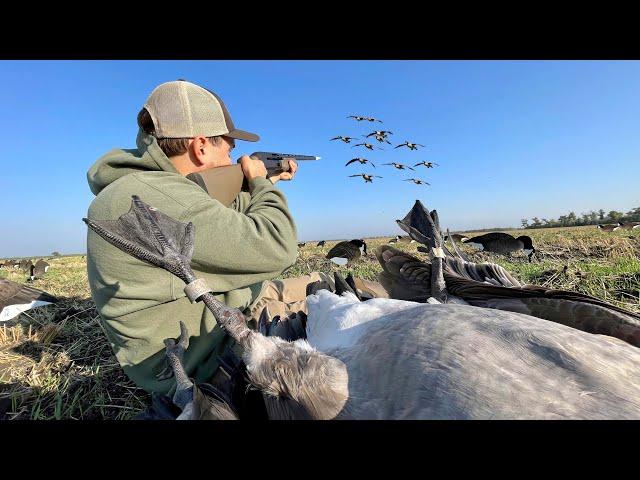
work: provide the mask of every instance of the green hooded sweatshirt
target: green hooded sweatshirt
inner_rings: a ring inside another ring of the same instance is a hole
[[[138,149],[112,150],[103,156],[89,169],[87,176],[90,189],[96,196],[88,209],[88,218],[96,220],[115,220],[130,209],[132,195],[138,195],[142,201],[181,222],[192,222],[195,230],[195,245],[191,266],[197,278],[204,278],[219,300],[230,306],[243,310],[256,300],[264,280],[272,279],[295,262],[297,254],[297,236],[294,222],[283,193],[264,177],[250,181],[250,192],[241,192],[230,207],[226,207],[178,172],[158,145],[155,138],[140,131],[136,141]],[[191,304],[184,292],[185,283],[168,272],[137,259],[113,246],[89,229],[87,239],[87,266],[90,288],[105,331],[117,359],[130,379],[148,392],[169,393],[175,385],[174,379],[159,381],[154,377],[166,367],[164,339],[179,337],[179,320],[184,322],[190,334],[189,347],[183,360],[187,374],[198,382],[209,381],[218,366],[217,357],[231,341],[202,302]]]

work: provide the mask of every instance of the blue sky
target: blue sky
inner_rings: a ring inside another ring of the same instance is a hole
[[[210,88],[224,100],[237,127],[260,134],[259,143],[237,142],[236,156],[258,150],[290,152],[322,156],[321,161],[303,163],[294,182],[280,182],[298,226],[299,241],[401,234],[394,220],[403,217],[417,199],[439,212],[442,225],[453,230],[518,225],[523,217],[555,218],[572,210],[578,214],[597,208],[625,211],[640,204],[640,61],[124,61],[0,61],[0,138],[2,142],[0,186],[3,201],[0,257],[85,252],[86,227],[81,220],[93,198],[86,181],[86,172],[93,162],[111,148],[135,148],[136,115],[152,89],[162,82],[183,78]],[[337,135],[361,136],[373,130],[373,124],[394,132],[389,144],[374,153],[329,139]],[[412,165],[423,160],[438,162],[439,168],[419,170],[416,176],[432,183],[429,188],[400,180],[413,176],[380,164],[393,161]],[[347,175],[364,171],[384,176],[370,184]],[[351,114],[377,117],[385,123],[372,124],[345,118]],[[407,140],[427,145],[419,151],[392,148]],[[357,156],[366,156],[378,167],[344,163]]]

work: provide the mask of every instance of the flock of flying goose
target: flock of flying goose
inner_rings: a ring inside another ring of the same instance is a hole
[[[432,168],[439,165],[434,162],[423,161],[416,164],[411,167],[397,162],[385,163],[382,165],[389,165],[399,170],[404,170],[408,169],[414,171],[416,166],[423,166],[427,168]],[[388,138],[389,135],[393,135],[393,131],[381,130],[375,130],[362,137],[366,139],[373,136],[379,143],[386,143],[392,145]],[[382,176],[365,173],[354,174],[348,177],[360,177],[364,179],[365,183],[373,183],[373,178],[383,178]],[[394,149],[406,147],[410,150],[418,150],[418,147],[424,147],[424,145],[410,142],[408,140],[394,147]],[[368,159],[359,157],[350,160],[344,165],[347,166],[353,163],[357,162],[363,165],[368,163],[375,168],[375,164]],[[353,118],[359,122],[364,121],[384,123],[380,120],[370,117],[351,115],[346,118]],[[365,141],[352,146],[352,148],[361,146],[371,151],[383,149]],[[339,140],[345,143],[351,143],[352,140],[357,140],[357,137],[344,136],[340,135],[329,139],[332,141]],[[417,178],[409,178],[402,181],[411,181],[418,185],[430,185],[429,183]]]

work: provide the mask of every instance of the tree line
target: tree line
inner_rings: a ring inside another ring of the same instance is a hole
[[[522,228],[528,229],[558,227],[593,225],[608,223],[629,222],[640,221],[640,207],[636,207],[625,213],[618,211],[612,210],[607,213],[602,209],[595,211],[591,211],[587,213],[583,213],[579,216],[573,211],[565,215],[559,216],[558,219],[550,219],[534,217],[530,220],[526,218],[521,219]]]

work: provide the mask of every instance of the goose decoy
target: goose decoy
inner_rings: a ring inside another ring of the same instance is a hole
[[[365,183],[372,183],[372,178],[383,178],[383,177],[375,175],[371,175],[363,173],[359,174],[351,175],[348,177],[361,177],[364,179]]]
[[[598,224],[597,227],[599,229],[608,232],[614,231],[620,228],[620,224]]]
[[[621,229],[629,230],[640,229],[640,222],[619,222],[619,225]]]
[[[424,162],[420,162],[414,165],[414,167],[416,166],[420,166],[420,165],[424,166],[428,168],[433,168],[434,165],[438,166],[440,165],[434,162],[430,162],[422,161]]]
[[[363,158],[353,158],[344,165],[347,166],[355,162],[359,162],[360,164],[364,164],[368,163],[372,165],[375,169],[375,165],[370,160]]]
[[[533,245],[532,240],[529,236],[520,236],[516,238],[508,234],[500,232],[493,232],[463,240],[462,241],[465,245],[469,245],[479,250],[484,251],[492,252],[500,254],[507,254],[518,251],[523,250],[531,262],[531,256],[535,253],[535,249]]]
[[[183,357],[189,345],[189,332],[180,321],[178,339],[165,339],[168,367],[158,378],[175,378],[173,402],[181,411],[178,419],[221,418],[240,418],[241,411],[230,392],[258,391],[267,419],[605,419],[640,419],[639,349],[621,340],[591,334],[551,321],[543,321],[530,315],[463,304],[427,304],[380,297],[362,302],[346,287],[341,297],[323,288],[307,298],[308,315],[290,317],[296,328],[275,327],[290,336],[289,341],[247,328],[243,313],[218,301],[203,280],[197,280],[190,264],[193,251],[194,229],[150,208],[135,196],[132,210],[115,222],[83,219],[103,239],[137,258],[171,272],[187,284],[185,290],[191,302],[202,301],[242,352],[243,368],[230,368],[241,375],[231,375],[214,386],[194,385],[184,368]],[[405,281],[421,282],[425,276],[403,266],[398,271]],[[419,225],[409,221],[410,235],[423,239],[428,232],[420,232]],[[231,389],[232,378],[246,378],[247,386]],[[197,398],[206,389],[207,402]],[[601,323],[601,316],[586,323]],[[393,260],[382,267],[398,266]],[[269,326],[269,317],[260,322]]]
[[[26,285],[3,279],[0,279],[0,322],[10,320],[22,312],[37,307],[58,302],[57,298],[41,290]]]
[[[376,148],[382,151],[382,149],[371,144],[367,143],[361,143],[359,144],[355,144],[355,145],[351,147],[354,148],[358,146],[364,146],[365,148],[373,151],[375,147]]]
[[[403,164],[392,162],[390,163],[386,163],[382,165],[392,165],[397,169],[401,170],[408,169],[416,171],[411,167],[407,166]]]
[[[409,178],[411,179],[406,179],[402,181],[411,181],[416,184],[419,185],[425,184],[426,185],[430,185],[430,183],[424,181],[419,179]]]
[[[388,243],[416,243],[416,241],[409,236],[404,236],[396,235],[396,237],[390,240]]]
[[[454,233],[454,234],[444,236],[444,241],[446,241],[450,239],[452,239],[452,241],[461,242],[462,242],[470,237],[460,234],[458,234]]]
[[[331,141],[336,140],[341,140],[346,143],[350,143],[350,141],[355,139],[354,137],[342,136],[338,136],[331,139],[330,139]]]
[[[304,247],[306,244],[306,242],[302,242],[298,243],[298,248]]]
[[[349,241],[343,241],[338,243],[333,247],[329,251],[326,255],[326,258],[338,265],[342,266],[346,265],[348,266],[355,262],[360,258],[362,254],[367,255],[367,247],[366,242],[362,239],[356,239]]]
[[[411,143],[407,141],[405,141],[405,142],[393,148],[399,148],[403,146],[407,146],[410,150],[417,150],[418,148],[417,149],[418,146],[422,147],[426,147],[423,145],[415,143]]]
[[[23,260],[25,259],[21,260],[19,264],[19,268],[25,273],[28,272],[33,264],[31,259],[27,260]]]
[[[326,242],[323,240],[317,243],[317,247],[321,247],[324,246]]]

